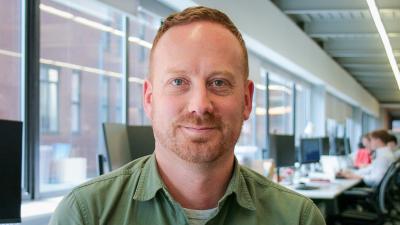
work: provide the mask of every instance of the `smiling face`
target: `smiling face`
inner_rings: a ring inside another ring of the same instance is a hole
[[[239,136],[243,121],[248,119],[251,110],[253,83],[245,79],[245,68],[243,68],[243,54],[240,44],[233,34],[219,24],[208,22],[195,22],[189,24],[176,26],[167,31],[159,41],[153,53],[151,61],[151,81],[146,81],[144,85],[144,106],[147,114],[152,121],[156,142],[156,151],[162,151],[169,154],[175,154],[185,161],[197,163],[205,163],[212,162],[228,154],[233,155],[233,148]]]

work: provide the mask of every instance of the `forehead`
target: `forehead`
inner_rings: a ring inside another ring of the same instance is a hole
[[[216,23],[205,21],[201,21],[188,24],[175,26],[166,31],[162,37],[161,37],[153,50],[151,61],[151,70],[156,70],[165,66],[165,63],[174,64],[193,62],[200,63],[210,63],[211,60],[207,61],[207,57],[212,58],[212,62],[223,64],[234,64],[238,67],[242,67],[244,58],[243,55],[242,48],[239,41],[228,29],[221,25]],[[179,67],[177,64],[175,67]]]
[[[221,24],[215,22],[209,21],[197,21],[186,24],[178,25],[172,27],[165,32],[160,38],[156,46],[157,50],[159,44],[165,42],[175,41],[179,40],[181,42],[188,42],[192,43],[199,42],[205,40],[212,42],[218,42],[222,46],[223,43],[221,43],[222,40],[233,42],[229,44],[235,43],[240,49],[240,43],[236,36],[229,30]]]

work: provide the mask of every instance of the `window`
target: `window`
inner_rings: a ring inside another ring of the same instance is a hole
[[[295,106],[296,110],[295,117],[296,115],[295,138],[295,145],[298,146],[300,145],[300,138],[304,136],[305,134],[304,130],[305,131],[307,126],[311,126],[310,109],[311,111],[310,101],[311,95],[310,97],[311,92],[310,88],[305,85],[300,84],[296,84],[296,102]]]
[[[41,0],[40,5],[40,44],[41,81],[40,92],[41,105],[40,112],[40,122],[42,130],[40,137],[39,157],[40,162],[39,174],[40,178],[39,189],[41,196],[52,195],[65,191],[97,175],[97,155],[104,152],[104,144],[102,128],[102,123],[111,121],[122,123],[117,106],[122,107],[122,98],[112,92],[119,93],[122,89],[123,81],[123,56],[121,51],[124,37],[123,26],[124,15],[94,1],[71,1]]]
[[[79,133],[80,131],[80,91],[81,93],[80,84],[80,75],[79,71],[73,71],[71,78],[71,132],[74,133]]]
[[[255,107],[253,108],[256,118],[255,128],[256,132],[254,135],[256,136],[256,145],[261,149],[266,150],[267,148],[266,144],[267,136],[267,121],[268,117],[267,112],[267,94],[266,81],[267,77],[265,71],[263,71],[261,76],[262,80],[262,83],[256,84],[255,85],[254,95],[255,97]]]
[[[24,86],[25,84],[21,70],[23,54],[21,50],[22,36],[21,30],[22,26],[22,0],[16,0],[12,1],[4,0],[0,0],[0,69],[0,119],[24,121],[24,116],[25,112],[24,107],[24,97],[25,93]],[[28,188],[28,180],[26,175],[27,167],[26,168],[27,156],[25,146],[23,146],[22,165],[22,182],[21,182],[24,195],[27,194]]]
[[[292,107],[293,103],[293,96],[292,89],[293,83],[276,74],[271,73],[269,77],[270,78],[268,90],[269,92],[269,111],[268,111],[270,126],[269,124],[270,133],[275,134],[293,134],[293,111]]]
[[[109,79],[106,77],[102,77],[101,82],[101,91],[100,95],[101,97],[100,101],[101,107],[101,115],[100,117],[102,121],[108,121],[109,117]]]
[[[58,133],[58,93],[59,73],[58,69],[46,67],[45,66],[41,69],[40,80],[40,127],[41,133]]]
[[[143,108],[142,95],[142,91],[144,79],[147,77],[148,69],[148,62],[151,46],[152,48],[152,41],[154,38],[160,23],[161,18],[153,15],[142,10],[140,10],[138,16],[130,18],[130,24],[129,31],[130,29],[129,44],[130,62],[129,69],[129,114],[128,112],[129,119],[128,123],[132,125],[140,125],[151,124],[145,113]]]
[[[400,120],[396,119],[397,120],[392,120],[392,125],[391,123],[392,127],[392,130],[396,132],[400,131]]]
[[[1,70],[0,75],[1,82],[0,83],[0,106],[0,119],[21,120],[21,96],[22,98],[21,89],[22,82],[21,77],[21,26],[21,1],[16,1],[0,0],[0,56],[0,66]]]

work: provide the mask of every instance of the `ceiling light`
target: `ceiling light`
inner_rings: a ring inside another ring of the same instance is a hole
[[[399,88],[400,90],[400,74],[395,57],[393,51],[392,47],[390,43],[388,35],[386,32],[384,27],[380,16],[379,11],[376,5],[375,0],[367,0],[367,1],[369,8],[371,14],[380,36],[382,41],[388,58],[393,72]]]

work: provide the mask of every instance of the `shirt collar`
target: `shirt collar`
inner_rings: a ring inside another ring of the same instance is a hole
[[[143,201],[147,201],[155,197],[156,193],[161,189],[164,189],[168,195],[164,184],[162,181],[158,172],[155,154],[153,153],[145,164],[143,168],[139,178],[137,187],[133,197],[134,200]],[[234,170],[232,176],[224,196],[220,199],[219,204],[220,204],[228,197],[234,193],[238,204],[242,207],[250,210],[254,210],[256,209],[245,180],[243,175],[241,172],[240,166],[238,162],[235,157]]]
[[[226,199],[226,198],[232,194],[235,194],[236,200],[239,205],[244,208],[251,210],[256,210],[254,202],[250,194],[249,189],[246,182],[242,172],[241,171],[241,167],[238,162],[236,158],[235,157],[234,170],[232,176],[232,177],[229,183],[226,191],[224,195],[219,202],[220,203]]]
[[[164,185],[159,175],[156,162],[155,156],[154,152],[145,164],[139,177],[138,183],[133,198],[135,200],[142,201],[146,201],[151,199],[155,197],[156,194],[159,190],[164,188]]]

